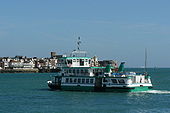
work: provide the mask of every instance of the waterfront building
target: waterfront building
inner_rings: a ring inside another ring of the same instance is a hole
[[[33,61],[24,61],[23,64],[23,68],[32,69],[36,66],[35,65]]]
[[[23,68],[23,63],[19,61],[13,60],[12,59],[9,63],[9,68],[13,69],[22,68]]]

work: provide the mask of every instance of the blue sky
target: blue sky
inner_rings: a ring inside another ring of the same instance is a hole
[[[148,55],[148,67],[170,67],[170,13],[169,15],[170,7],[170,0],[97,0],[0,0],[0,57],[20,55],[32,57],[34,56],[41,57],[49,57],[52,50],[60,54],[64,54],[69,52],[76,48],[77,37],[80,36],[83,42],[81,48],[88,51],[90,56],[96,55],[101,59],[111,59],[119,61],[126,61],[126,67],[139,67],[144,65],[144,51],[147,47]]]

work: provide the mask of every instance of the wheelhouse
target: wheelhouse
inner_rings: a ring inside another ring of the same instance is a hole
[[[58,62],[58,67],[90,67],[91,65],[91,58],[89,57],[63,57],[59,59]]]

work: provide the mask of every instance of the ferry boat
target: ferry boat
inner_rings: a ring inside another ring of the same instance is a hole
[[[84,51],[80,51],[78,46],[77,50],[72,52],[70,56],[65,56],[61,58],[58,59],[58,62],[57,67],[62,71],[58,72],[54,77],[53,75],[51,80],[47,81],[48,86],[53,90],[75,91],[81,91],[102,92],[127,92],[140,91],[144,91],[148,90],[153,87],[152,86],[151,79],[149,75],[145,72],[144,73],[130,72],[125,72],[124,70],[124,66],[125,62],[121,62],[121,63],[119,67],[116,65],[108,64],[105,66],[100,66],[95,64],[97,60],[96,61],[97,57],[91,58],[86,56],[86,52]],[[84,54],[84,56],[83,56],[79,54]]]

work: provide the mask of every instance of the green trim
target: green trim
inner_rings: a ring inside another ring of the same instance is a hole
[[[149,90],[149,87],[148,86],[145,86],[141,87],[136,87],[130,91],[134,92],[141,91],[145,91]]]
[[[101,89],[101,92],[131,92],[146,91],[151,89],[147,86],[143,86],[145,87],[140,87],[126,88],[119,87],[117,88],[112,88],[106,87],[105,89]],[[61,86],[61,90],[68,91],[91,91],[89,92],[94,91],[95,91],[95,87],[93,86]]]
[[[142,86],[144,87],[139,87],[125,88],[115,88],[117,89],[113,88],[108,88],[108,87],[104,90],[107,92],[132,92],[145,91],[149,90],[149,87],[147,86]]]
[[[107,67],[91,67],[89,68],[96,69],[103,69]]]
[[[124,66],[125,62],[121,62],[121,63],[118,69],[118,72],[124,72]]]
[[[110,73],[111,71],[111,65],[110,64],[106,66],[105,71],[106,73]]]
[[[112,88],[112,87],[101,88],[101,92],[131,92],[146,91],[151,89],[147,86],[143,86],[145,87],[131,87],[133,88],[125,87],[116,87]],[[95,91],[95,87],[93,86],[61,86],[61,90],[68,91],[91,91],[89,92],[94,91]]]

